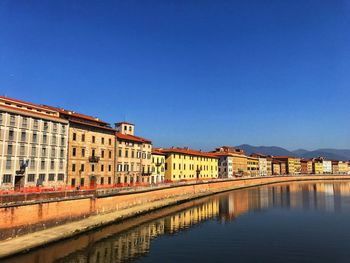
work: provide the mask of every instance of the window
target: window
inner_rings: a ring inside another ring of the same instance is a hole
[[[15,126],[15,122],[16,120],[14,115],[10,115],[10,124],[11,126]]]
[[[118,163],[117,167],[117,171],[120,172],[122,172],[122,164],[120,163]]]
[[[45,180],[46,175],[44,174],[39,174],[39,180],[40,182],[44,182]]]
[[[53,173],[49,174],[49,176],[48,180],[51,181],[55,181],[55,174],[51,174]]]
[[[135,158],[135,153],[133,149],[131,152],[131,158]]]
[[[48,123],[49,122],[44,122],[44,131],[48,131],[49,126]]]
[[[42,149],[42,157],[46,157],[46,149],[44,146]]]
[[[33,124],[33,128],[37,130],[38,130],[39,124],[37,119],[35,119]]]
[[[61,128],[61,133],[65,134],[66,128],[67,127],[63,126]]]
[[[22,127],[25,128],[26,128],[28,123],[28,119],[25,117],[23,117],[22,120]]]
[[[56,136],[52,136],[52,140],[51,144],[54,145],[56,145],[57,139],[57,137]]]
[[[95,136],[92,136],[92,143],[95,143]]]
[[[26,146],[22,145],[20,147],[20,156],[26,155],[25,154],[25,147]]]
[[[34,182],[35,180],[35,175],[33,174],[28,174],[27,182]]]
[[[112,151],[109,151],[109,159],[113,158],[112,157]]]
[[[55,169],[55,163],[52,159],[50,163],[50,168],[51,170]]]
[[[82,164],[81,165],[80,171],[83,172],[85,170],[85,166],[86,165]]]
[[[12,155],[13,151],[13,146],[12,145],[8,145],[7,149],[7,153],[8,155]]]
[[[84,178],[81,178],[80,181],[80,186],[84,186]]]
[[[76,148],[72,148],[72,156],[76,156]]]
[[[72,164],[72,172],[75,172],[76,170],[76,164]]]
[[[112,145],[112,139],[109,139],[109,145]]]
[[[95,149],[92,149],[92,156],[95,156]]]
[[[108,167],[108,171],[111,172],[112,168],[112,166],[110,164]]]
[[[10,174],[4,174],[3,177],[3,183],[11,183],[12,181],[12,175]]]
[[[45,160],[41,160],[41,170],[44,170],[45,168]]]
[[[101,177],[100,181],[102,186],[104,183],[104,177]]]
[[[85,148],[82,148],[81,151],[81,156],[84,157],[85,157]]]
[[[64,158],[64,149],[61,149],[60,152],[60,158]]]
[[[8,139],[9,141],[13,141],[14,139],[14,131],[13,130],[9,130],[9,135]]]
[[[104,140],[105,141],[103,137],[101,139],[101,144],[104,144]]]
[[[46,144],[47,142],[47,136],[45,133],[43,136],[43,142],[41,143]]]
[[[75,186],[75,182],[76,182],[75,178],[72,178],[71,181],[71,186],[75,187],[73,186]]]
[[[118,157],[122,157],[122,149],[119,149],[118,152]]]
[[[85,134],[82,134],[81,140],[83,141],[81,142],[85,142]]]
[[[95,171],[95,167],[93,163],[91,166],[91,171],[94,172]]]
[[[62,159],[59,163],[59,169],[62,170],[63,168],[63,163]]]
[[[57,181],[63,181],[64,179],[64,174],[60,174],[62,173],[58,174]]]
[[[126,149],[125,152],[125,157],[129,158],[128,157],[128,149]]]
[[[11,169],[12,164],[11,159],[7,159],[6,162],[6,169]]]
[[[104,165],[101,165],[101,172],[105,171],[104,170]]]
[[[101,158],[104,158],[104,150],[101,150]]]
[[[35,160],[31,160],[30,163],[30,169],[35,169]]]
[[[56,133],[57,133],[57,123],[54,123],[53,126],[53,132]]]
[[[55,158],[56,156],[56,152],[55,148],[51,148],[51,158]]]
[[[63,137],[61,137],[61,146],[64,146],[65,142],[65,138]]]
[[[72,140],[75,141],[76,141],[76,137],[77,137],[76,133],[73,133],[73,134],[72,138],[73,136]]]
[[[37,142],[37,133],[34,132],[32,136],[32,142],[35,143]]]

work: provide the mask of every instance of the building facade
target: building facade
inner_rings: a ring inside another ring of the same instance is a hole
[[[47,109],[39,105],[26,102],[1,96],[0,103],[0,189],[19,189],[25,187],[33,187],[37,186],[52,187],[64,187],[67,174],[67,162],[68,122],[59,118],[58,112],[53,110]]]
[[[152,167],[152,143],[150,140],[140,137],[134,135],[136,125],[126,122],[115,123],[116,129],[116,183],[120,185],[121,184],[133,185],[138,184],[147,184],[151,183]]]
[[[193,180],[214,179],[218,178],[218,158],[212,153],[205,152],[194,150],[187,148],[177,148],[173,147],[168,149],[161,149],[162,152],[166,154],[165,175],[165,180],[168,181]]]
[[[73,111],[60,108],[47,107],[58,111],[61,118],[67,120],[69,123],[68,148],[67,185],[73,187],[91,188],[104,186],[105,185],[113,185],[114,167],[114,157],[115,137],[114,139],[115,130],[110,127],[109,124],[95,117],[90,116],[78,113]]]
[[[267,176],[268,174],[268,167],[267,156],[260,154],[255,153],[250,156],[252,156],[258,158],[259,164],[259,176]]]
[[[346,175],[348,172],[348,163],[344,161],[339,161],[338,164],[338,173],[344,175]]]
[[[259,176],[259,159],[257,157],[247,156],[247,172],[248,176],[250,176],[254,177]]]
[[[152,151],[152,172],[151,179],[150,183],[160,183],[164,182],[165,178],[165,154],[160,151],[158,150],[160,149],[153,148]]]
[[[242,176],[247,175],[247,156],[245,155],[243,150],[231,147],[225,146],[218,148],[213,152],[219,159],[219,178],[227,178],[238,177]]]
[[[274,159],[276,159],[284,163],[285,163],[286,169],[285,175],[286,174],[294,175],[296,174],[300,174],[301,172],[301,163],[300,158],[295,157],[291,156],[275,156]],[[283,172],[282,174],[284,174]]]

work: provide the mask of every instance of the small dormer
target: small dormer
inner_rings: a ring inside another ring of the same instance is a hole
[[[125,122],[121,122],[119,123],[115,123],[115,127],[118,133],[132,135],[134,135],[134,131],[135,125],[131,123]]]

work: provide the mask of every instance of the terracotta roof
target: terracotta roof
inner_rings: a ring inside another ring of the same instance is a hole
[[[95,122],[106,125],[110,125],[108,123],[103,121],[96,117],[91,117],[93,116],[86,115],[69,110],[68,110],[61,108],[60,108],[44,105],[41,106],[43,107],[57,111],[62,114],[63,114],[87,120]]]
[[[15,103],[26,104],[36,108],[40,108],[40,109],[44,110],[47,108],[42,105],[38,104],[36,104],[32,103],[17,99],[11,98],[4,96],[0,96],[1,99],[3,99],[11,101]],[[53,111],[53,109],[50,110]]]
[[[158,148],[153,148],[152,150],[152,154],[159,155],[165,155],[165,153],[164,153]]]
[[[33,111],[21,108],[19,108],[7,105],[0,104],[0,107],[2,107],[10,109],[16,111],[20,111],[25,113],[39,116],[43,118],[51,118],[59,120],[62,122],[67,122],[67,121],[63,119],[58,117],[59,116],[54,116],[43,113]]]
[[[298,157],[292,156],[273,156],[273,158],[278,159],[300,159]]]
[[[223,156],[241,157],[246,158],[247,156],[242,154],[231,152],[212,152],[212,154],[218,157]]]
[[[125,134],[119,133],[117,133],[116,136],[118,139],[125,140],[133,141],[143,143],[150,143],[151,145],[152,141],[144,138],[132,135]]]
[[[118,125],[121,124],[134,125],[133,123],[125,122],[126,121],[122,122],[114,123]]]
[[[165,153],[176,153],[188,155],[197,156],[213,158],[219,158],[212,153],[199,151],[198,150],[194,150],[186,148],[170,148],[168,149],[162,149],[161,151]]]

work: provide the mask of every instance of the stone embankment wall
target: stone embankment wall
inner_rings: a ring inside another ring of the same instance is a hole
[[[111,212],[118,211],[132,207],[139,207],[142,212],[142,204],[184,196],[184,200],[188,200],[195,197],[208,195],[224,191],[235,189],[274,183],[297,181],[314,180],[349,180],[350,176],[312,176],[307,176],[262,177],[254,178],[247,178],[187,185],[145,190],[137,192],[123,193],[115,193],[112,191],[103,192],[98,195],[81,196],[77,198],[69,199],[66,197],[61,199],[41,200],[33,201],[29,203],[21,202],[17,204],[12,203],[9,205],[1,204],[0,209],[0,239],[4,239],[65,223],[95,215]]]

